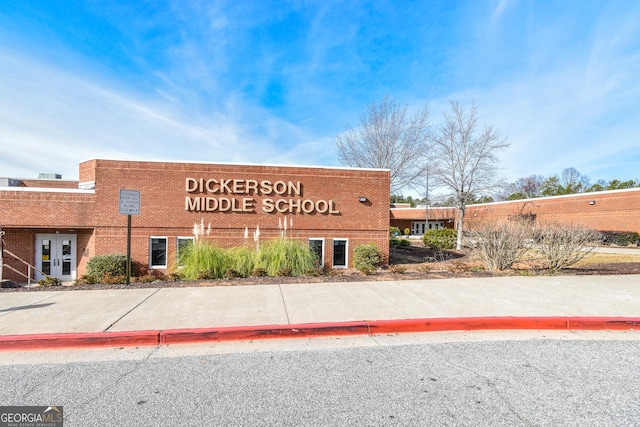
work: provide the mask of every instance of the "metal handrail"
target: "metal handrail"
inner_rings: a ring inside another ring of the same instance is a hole
[[[33,271],[38,272],[44,276],[46,276],[46,274],[10,251],[6,249],[2,249],[2,252],[7,253],[9,255],[14,259],[21,262],[26,265],[27,265],[28,271],[26,275],[13,267],[8,265],[3,262],[2,266],[7,268],[13,271],[21,276],[26,278],[29,286],[31,285],[32,280],[35,280],[31,277]],[[3,253],[0,256],[0,257],[4,257]]]

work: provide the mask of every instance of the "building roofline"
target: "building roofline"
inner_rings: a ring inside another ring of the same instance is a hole
[[[89,194],[95,194],[95,190],[76,189],[60,188],[34,187],[0,187],[0,192],[34,192],[57,193],[66,193]]]
[[[426,208],[424,207],[414,207],[412,208],[390,208],[390,210],[400,211],[403,210],[409,211],[426,210]],[[454,206],[429,206],[428,208],[429,210],[438,209],[458,209]]]
[[[389,172],[391,169],[377,168],[365,168],[341,166],[302,165],[286,164],[249,163],[231,162],[216,162],[194,161],[160,160],[127,160],[119,159],[97,158],[93,158],[79,162],[84,163],[92,161],[107,161],[133,163],[160,163],[183,164],[192,164],[209,165],[213,166],[217,165],[226,166],[254,166],[267,167],[290,168],[297,168],[320,169],[349,170],[372,171],[382,171]]]
[[[577,193],[562,195],[538,197],[522,199],[500,201],[487,203],[472,204],[468,204],[467,207],[476,206],[483,206],[500,204],[504,204],[533,201],[548,200],[554,200],[566,198],[585,198],[594,197],[600,195],[604,195],[629,192],[640,192],[640,187],[636,187],[632,188],[589,192]]]
[[[544,200],[556,200],[566,198],[588,198],[601,195],[618,194],[628,192],[640,192],[640,187],[635,187],[633,188],[598,191],[568,194],[564,195],[550,196],[538,197],[522,199],[499,201],[491,202],[487,203],[467,204],[466,208],[480,206],[493,206],[501,204],[521,203]],[[413,208],[389,208],[392,210],[425,210],[425,207],[415,207]],[[429,209],[458,209],[454,206],[439,207],[429,206]]]

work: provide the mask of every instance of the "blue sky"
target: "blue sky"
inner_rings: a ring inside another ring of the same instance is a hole
[[[549,176],[572,166],[592,179],[640,179],[640,1],[574,1],[480,0],[458,1],[258,1],[76,1],[13,0],[0,3],[0,177],[34,178],[41,172],[60,172],[65,179],[78,179],[78,162],[94,158],[339,166],[335,151],[335,135],[357,124],[363,107],[388,95],[416,110],[428,102],[434,127],[440,122],[450,99],[477,103],[481,121],[495,125],[512,144],[501,157],[504,176],[513,179],[534,174]]]

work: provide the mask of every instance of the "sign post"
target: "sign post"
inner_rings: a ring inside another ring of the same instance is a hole
[[[127,255],[126,278],[126,285],[130,285],[131,267],[131,215],[140,215],[140,192],[136,190],[130,190],[120,189],[119,206],[119,213],[127,215]]]

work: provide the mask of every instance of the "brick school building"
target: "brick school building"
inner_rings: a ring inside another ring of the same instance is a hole
[[[253,244],[255,234],[262,241],[284,237],[306,241],[328,268],[348,268],[352,266],[353,248],[358,245],[373,242],[388,256],[390,174],[388,170],[344,168],[102,160],[90,160],[79,164],[79,181],[66,181],[57,176],[45,176],[33,180],[0,178],[0,230],[3,234],[3,278],[24,283],[33,265],[32,278],[37,281],[45,275],[58,277],[64,281],[72,281],[85,273],[88,260],[96,255],[127,254],[128,211],[131,215],[131,258],[154,272],[163,273],[175,265],[180,247],[194,239],[194,224],[205,230],[205,238],[225,248]]]
[[[640,188],[625,189],[584,193],[489,203],[467,205],[464,228],[468,230],[475,225],[490,222],[499,223],[515,219],[525,219],[534,224],[556,223],[581,225],[599,231],[630,232],[640,232]],[[423,236],[425,229],[444,228],[456,228],[458,217],[457,209],[452,207],[430,207],[427,214],[425,207],[411,208],[407,205],[391,205],[390,225],[398,227],[402,231],[409,228],[411,236]],[[425,226],[428,218],[428,227]]]

